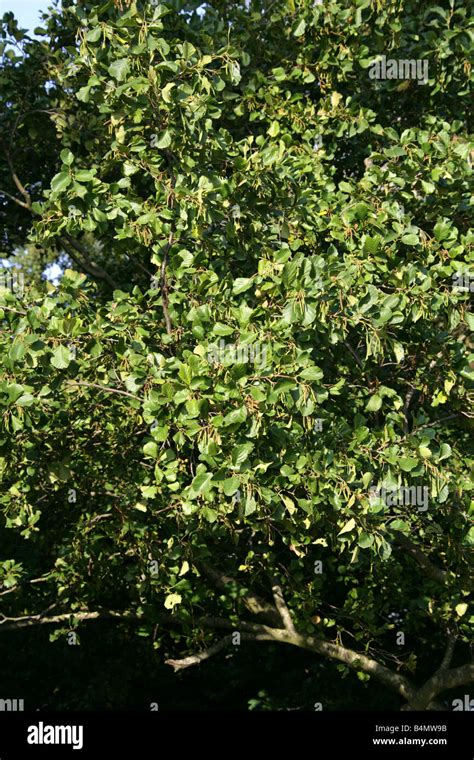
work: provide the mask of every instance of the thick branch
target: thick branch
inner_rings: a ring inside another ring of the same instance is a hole
[[[300,635],[292,636],[288,634],[287,642],[318,653],[337,661],[341,662],[354,669],[363,671],[382,683],[408,700],[414,693],[414,688],[406,677],[394,672],[378,662],[367,656],[337,644],[320,639]]]
[[[452,633],[449,633],[445,653],[439,669],[440,671],[448,669],[451,663],[457,639],[456,635]]]
[[[449,578],[449,574],[435,565],[431,561],[419,548],[419,547],[406,536],[398,531],[392,531],[393,535],[400,546],[411,556],[417,561],[426,576],[432,580],[442,584],[446,584]]]
[[[474,663],[470,663],[453,669],[448,670],[440,668],[416,693],[409,702],[409,709],[414,710],[425,710],[428,705],[434,700],[437,695],[446,690],[474,682]]]
[[[40,625],[57,624],[68,622],[73,618],[79,621],[85,621],[97,619],[137,619],[137,616],[132,613],[127,612],[105,611],[94,611],[78,612],[70,611],[72,612],[59,614],[54,616],[44,617],[41,615],[27,616],[16,618],[12,618],[0,616],[0,631],[16,630],[22,628]]]
[[[274,579],[272,587],[272,592],[276,607],[286,630],[290,631],[292,633],[296,633],[296,632],[291,615],[284,598],[281,586],[279,584],[277,579]]]
[[[244,622],[232,623],[224,619],[208,617],[195,622],[199,625],[211,628],[227,628],[239,632],[241,640],[252,641],[271,641],[292,645],[321,655],[344,664],[351,668],[365,672],[404,698],[408,703],[404,709],[415,710],[423,710],[430,707],[438,707],[434,700],[439,693],[474,681],[474,663],[449,670],[440,668],[418,691],[404,675],[396,673],[372,658],[343,646],[320,638],[304,635],[284,629]],[[125,621],[137,621],[141,619],[137,614],[131,611],[120,612],[108,610],[96,611],[69,612],[47,617],[43,614],[13,618],[1,616],[0,631],[14,630],[39,625],[69,623],[74,619],[80,622],[98,619],[113,619]],[[220,651],[233,640],[233,634],[230,634],[201,652],[179,660],[170,659],[166,661],[175,671],[199,664]],[[166,624],[179,624],[180,620],[171,615],[160,615],[155,618],[155,622]]]
[[[344,647],[324,640],[291,632],[285,629],[277,629],[262,625],[254,627],[254,632],[244,632],[240,634],[242,640],[255,641],[272,641],[288,644],[320,654],[333,660],[341,662],[354,669],[363,671],[369,674],[405,699],[410,700],[414,698],[416,691],[408,679],[384,666],[367,656]],[[232,639],[231,634],[214,645],[200,653],[180,660],[167,661],[175,670],[185,668],[197,664],[223,649]],[[236,624],[233,630],[238,630],[240,624]]]
[[[250,613],[256,615],[261,615],[271,625],[277,627],[281,624],[280,615],[273,605],[270,604],[256,594],[247,591],[241,598],[245,606]],[[219,589],[225,590],[228,585],[237,583],[234,579],[219,572],[206,563],[198,562],[196,565],[201,573],[207,577],[211,582],[215,586]]]
[[[172,666],[175,672],[192,666],[197,665],[218,653],[228,645],[232,640],[232,633],[208,648],[203,650],[195,655],[191,655],[182,659],[171,659],[165,660],[165,664]]]
[[[206,616],[198,620],[199,625],[211,629],[223,629],[241,632],[242,631],[250,633],[258,633],[262,632],[262,625],[257,623],[251,623],[239,620],[238,623],[233,622],[228,619],[214,616]]]

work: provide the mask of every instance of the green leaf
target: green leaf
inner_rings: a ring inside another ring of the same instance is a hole
[[[202,509],[202,514],[206,521],[210,523],[214,523],[217,519],[218,513],[213,509],[205,505]]]
[[[353,186],[348,182],[346,181],[341,181],[339,184],[339,189],[344,192],[350,194],[352,194],[354,190]]]
[[[158,448],[157,444],[153,441],[148,441],[143,447],[143,452],[147,457],[155,459],[158,457]]]
[[[130,62],[128,58],[121,58],[112,62],[109,67],[108,70],[111,76],[112,76],[119,81],[123,81],[127,76],[129,72],[130,68]]]
[[[20,361],[24,356],[26,352],[26,345],[19,340],[15,340],[8,353],[10,359],[15,362]]]
[[[56,193],[60,193],[64,191],[71,183],[71,178],[68,173],[62,172],[57,174],[52,178],[51,183],[51,187],[52,191]]]
[[[168,436],[170,427],[167,425],[162,426],[157,426],[151,430],[151,434],[155,441],[162,442],[166,440]]]
[[[81,169],[83,170],[78,170],[75,174],[75,179],[79,182],[85,182],[92,181],[94,178],[94,174],[93,170],[87,170]]]
[[[232,292],[236,295],[246,291],[252,286],[253,282],[253,278],[237,278],[233,284]]]
[[[191,487],[194,493],[198,495],[202,493],[208,489],[211,483],[213,476],[211,472],[204,471],[196,476],[191,483]]]
[[[374,541],[374,537],[373,535],[362,532],[359,537],[358,540],[358,546],[363,549],[365,549],[369,548],[373,545]]]
[[[405,354],[403,345],[399,342],[398,341],[394,341],[393,343],[393,347],[394,353],[397,363],[402,363],[405,357]]]
[[[165,597],[164,607],[167,609],[172,610],[182,602],[182,596],[178,593],[170,593]]]
[[[362,251],[371,255],[375,254],[378,250],[380,246],[381,238],[378,236],[371,237],[369,236],[365,236]]]
[[[310,381],[317,381],[322,379],[324,375],[323,371],[317,366],[313,366],[305,369],[300,373],[300,378]]]
[[[76,94],[76,98],[80,101],[86,103],[88,103],[90,99],[91,86],[87,85],[82,87],[78,90]]]
[[[81,287],[87,278],[85,274],[67,268],[64,272],[64,278],[67,283],[68,287],[77,288]]]
[[[405,534],[409,534],[411,530],[410,525],[406,522],[400,519],[397,519],[390,523],[390,528],[397,531]]]
[[[226,496],[232,496],[239,490],[240,484],[239,479],[235,477],[231,477],[224,480],[223,485],[224,492]]]
[[[131,163],[132,162],[125,161],[123,165],[123,172],[126,177],[127,177],[136,173],[140,170],[140,167],[135,164]]]
[[[157,148],[162,149],[166,148],[170,146],[172,141],[172,137],[170,132],[171,131],[167,130],[162,132],[158,135],[156,140],[153,142],[152,146]]]
[[[367,488],[371,482],[373,477],[373,473],[369,472],[365,472],[362,477],[362,482],[365,488]]]
[[[299,37],[303,35],[306,29],[306,21],[302,18],[297,24],[293,31],[293,33],[295,37]]]
[[[365,406],[365,410],[371,412],[376,412],[381,408],[382,404],[382,398],[378,394],[374,394],[369,400]]]
[[[86,34],[86,40],[90,42],[96,42],[100,39],[102,32],[101,27],[96,27],[92,29]]]
[[[417,448],[420,454],[423,458],[429,458],[433,455],[431,451],[428,447],[421,445]]]
[[[436,240],[440,241],[444,240],[450,236],[452,231],[451,223],[446,220],[438,221],[434,226],[433,230],[435,235]]]
[[[452,450],[450,445],[446,443],[443,443],[440,448],[440,451],[438,455],[437,460],[438,462],[450,457],[452,453]]]
[[[267,134],[271,136],[271,137],[275,137],[279,134],[280,130],[280,127],[278,122],[273,120],[270,126],[267,131]]]
[[[409,472],[415,468],[418,464],[418,460],[413,457],[402,457],[397,461],[401,469],[406,472]]]
[[[224,418],[223,423],[223,427],[227,426],[232,424],[241,423],[245,421],[247,417],[247,409],[245,405],[242,405],[241,407],[233,410],[227,414]]]
[[[27,407],[31,406],[34,402],[34,396],[30,393],[24,393],[18,398],[16,402],[15,402],[17,406]]]
[[[244,514],[246,517],[254,513],[256,510],[257,505],[255,500],[253,496],[249,495],[247,495],[244,504]]]
[[[66,369],[69,365],[72,360],[72,356],[68,348],[64,345],[60,345],[53,351],[52,356],[50,360],[51,364],[58,369]]]
[[[342,529],[339,531],[338,535],[341,535],[351,531],[355,528],[356,524],[356,523],[354,518],[350,518],[344,525]]]
[[[170,82],[165,85],[161,92],[162,99],[163,97],[164,102],[168,103],[172,103],[171,92],[172,88],[176,86],[174,82]]]
[[[419,239],[417,235],[412,233],[410,233],[405,235],[401,238],[401,242],[407,245],[414,246],[419,244]]]
[[[212,330],[212,334],[220,336],[226,336],[231,334],[235,332],[234,328],[228,325],[219,322],[214,325]]]
[[[234,466],[238,466],[244,463],[247,459],[249,455],[253,448],[253,444],[249,442],[249,443],[240,444],[235,447],[232,452],[232,463]]]
[[[74,159],[74,155],[72,153],[69,149],[65,149],[61,151],[60,156],[63,163],[64,164],[69,166],[73,163]]]
[[[158,490],[156,486],[141,486],[141,490],[142,494],[145,499],[151,499],[155,498]]]

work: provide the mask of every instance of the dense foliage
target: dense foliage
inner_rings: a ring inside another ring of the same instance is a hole
[[[58,638],[108,620],[127,639],[130,627],[178,671],[225,649],[234,657],[253,640],[287,643],[337,662],[343,675],[353,669],[370,690],[374,678],[398,694],[397,704],[426,709],[474,679],[469,649],[472,554],[472,349],[469,287],[453,286],[460,272],[468,283],[473,250],[469,219],[472,148],[467,123],[470,32],[465,3],[295,1],[205,4],[181,3],[109,3],[67,2],[47,17],[39,40],[26,38],[7,14],[3,22],[0,208],[3,253],[12,264],[42,256],[43,265],[57,260],[66,268],[57,287],[33,275],[25,292],[1,291],[0,469],[2,473],[0,595],[4,631],[49,622]],[[371,61],[380,57],[428,61],[430,81],[371,79]],[[384,499],[382,494],[423,495],[423,499]]]

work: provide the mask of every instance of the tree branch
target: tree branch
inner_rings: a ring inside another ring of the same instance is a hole
[[[105,269],[90,259],[88,251],[77,241],[67,233],[59,238],[61,244],[66,251],[77,264],[93,277],[101,279],[107,282],[111,288],[117,289],[118,285]],[[21,201],[4,190],[0,190],[0,193],[7,197],[21,207],[33,213],[31,197],[16,173],[13,164],[10,154],[4,146],[4,151],[13,181],[23,197],[25,201]]]
[[[277,579],[273,579],[272,592],[276,607],[286,630],[292,633],[296,633],[292,618],[289,610],[286,604],[281,587]]]
[[[133,620],[138,618],[134,613],[110,611],[92,611],[76,612],[73,611],[52,616],[45,617],[41,614],[32,616],[25,616],[17,618],[10,618],[0,614],[0,631],[14,630],[39,625],[58,624],[70,621],[73,618],[80,621],[85,621],[99,619],[114,619]]]
[[[111,288],[115,289],[119,288],[117,284],[107,271],[90,259],[88,251],[77,241],[66,233],[59,238],[61,244],[74,261],[80,265],[87,273],[94,277],[102,279],[108,283]],[[33,213],[31,197],[17,175],[15,171],[9,151],[4,147],[4,151],[13,181],[24,199],[24,202],[16,198],[9,193],[2,190],[0,192],[18,205],[28,210]]]
[[[403,412],[404,414],[404,432],[407,436],[409,432],[409,420],[408,413],[410,404],[413,397],[416,391],[416,386],[410,385],[405,397]]]
[[[271,625],[277,627],[281,624],[281,619],[279,614],[275,607],[254,593],[246,592],[241,598],[246,608],[251,614],[260,615]],[[196,565],[200,572],[208,578],[214,586],[225,591],[227,585],[237,583],[234,579],[219,572],[205,563],[197,561]]]
[[[19,315],[23,316],[27,316],[27,312],[20,310],[12,308],[2,304],[0,308],[1,310],[6,311],[12,312]]]
[[[359,356],[356,350],[350,345],[348,341],[344,341],[344,346],[348,349],[355,359],[359,367],[362,368],[363,366]]]
[[[180,659],[169,659],[165,660],[165,664],[172,666],[175,672],[192,666],[197,665],[218,653],[228,645],[232,640],[232,634],[230,634],[218,642],[196,654]]]
[[[208,617],[198,620],[196,624],[212,628],[224,627],[239,632],[241,640],[252,641],[269,641],[287,644],[319,654],[332,660],[338,661],[355,670],[360,670],[370,675],[406,700],[405,710],[423,710],[428,708],[443,709],[433,700],[440,692],[474,681],[474,663],[449,670],[441,668],[420,688],[416,689],[406,677],[391,670],[379,662],[364,654],[323,639],[297,633],[289,630],[251,623],[241,622],[233,623],[225,619]],[[119,612],[110,610],[96,611],[69,612],[47,617],[42,613],[37,615],[14,618],[0,616],[0,632],[39,625],[68,623],[74,619],[81,622],[97,619],[115,619],[121,621],[137,621],[143,618],[132,611]],[[219,652],[232,642],[233,634],[229,634],[218,642],[198,653],[181,659],[168,659],[165,663],[172,666],[175,671],[199,664]],[[173,625],[182,621],[172,615],[160,615],[154,617],[154,621]]]
[[[25,209],[30,210],[30,206],[29,206],[24,202],[16,198],[12,195],[4,190],[0,189],[0,194],[5,196],[15,203],[21,207]]]
[[[61,244],[69,255],[88,273],[92,276],[106,281],[112,289],[117,289],[118,285],[105,269],[90,259],[89,253],[86,248],[68,234],[67,233],[58,238]]]
[[[412,710],[424,710],[435,698],[439,694],[443,691],[474,682],[474,663],[470,663],[450,670],[440,668],[416,693],[409,702],[407,709]]]
[[[444,656],[439,669],[440,671],[447,670],[450,666],[454,651],[457,639],[456,635],[452,633],[449,633]]]
[[[408,701],[414,698],[416,691],[408,679],[384,666],[365,655],[325,640],[292,632],[285,629],[276,629],[262,625],[254,627],[254,632],[240,633],[241,639],[251,641],[270,641],[288,644],[317,653],[334,660],[341,662],[354,669],[366,672]],[[232,635],[228,635],[217,644],[212,646],[200,653],[178,660],[170,660],[166,661],[176,670],[185,668],[199,663],[222,650],[232,639]],[[238,630],[241,625],[236,623],[233,630]]]
[[[143,400],[140,397],[128,392],[113,388],[94,383],[90,383],[82,381],[73,381],[67,380],[66,383],[68,385],[81,386],[99,389],[99,390],[128,397],[138,400]]]
[[[4,147],[4,151],[10,171],[13,180],[17,188],[23,197],[26,202],[22,205],[30,211],[32,204],[30,195],[19,179],[15,171],[11,157],[9,151]]]
[[[161,278],[160,283],[163,313],[165,321],[167,334],[171,334],[172,330],[172,325],[169,313],[169,288],[168,288],[166,272],[168,259],[168,254],[174,242],[173,234],[171,231],[167,243],[164,247],[163,252],[163,258],[161,268]]]
[[[405,535],[398,531],[392,531],[392,534],[400,546],[411,556],[415,559],[422,569],[425,575],[432,580],[445,585],[449,579],[449,573],[439,568],[424,554],[420,548]]]

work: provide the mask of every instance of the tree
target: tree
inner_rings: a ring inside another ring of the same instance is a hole
[[[124,626],[137,622],[176,671],[199,663],[242,640],[283,642],[320,655],[396,691],[405,709],[440,708],[443,692],[474,680],[474,666],[468,659],[470,572],[474,531],[470,521],[469,396],[472,380],[468,271],[471,241],[467,217],[471,145],[461,110],[454,116],[455,95],[467,90],[465,8],[454,2],[449,12],[416,3],[374,5],[365,0],[356,4],[220,3],[199,15],[191,3],[131,4],[129,9],[83,3],[67,10],[67,26],[77,26],[77,40],[48,63],[64,122],[57,134],[57,170],[42,197],[26,205],[34,218],[29,242],[68,251],[80,271],[66,270],[59,286],[3,294],[1,348],[5,373],[0,386],[5,431],[0,452],[4,488],[2,631],[49,623],[67,629],[104,616]],[[371,59],[384,53],[396,59],[437,61],[437,72],[423,86],[412,79],[374,82],[368,75]]]

